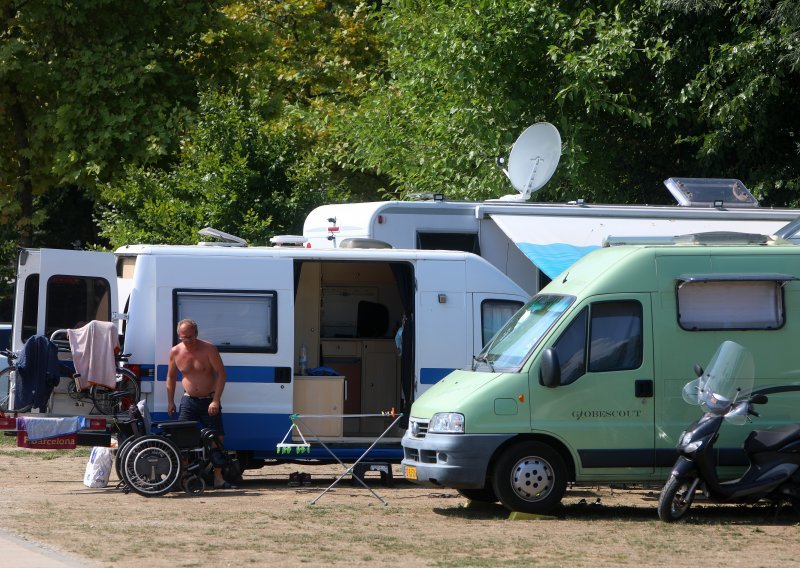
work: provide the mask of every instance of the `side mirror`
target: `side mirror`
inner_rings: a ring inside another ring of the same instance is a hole
[[[704,370],[702,366],[698,364],[694,364],[694,372],[697,377],[701,377],[704,373]]]
[[[559,359],[556,351],[552,348],[548,348],[543,351],[540,368],[540,382],[544,387],[553,388],[560,386],[561,382],[561,372]]]
[[[750,401],[753,404],[765,404],[768,402],[768,398],[766,395],[762,394],[753,394],[755,395],[751,396]]]

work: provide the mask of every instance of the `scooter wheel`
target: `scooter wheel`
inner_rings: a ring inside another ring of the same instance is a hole
[[[660,519],[665,522],[674,522],[679,520],[685,516],[694,498],[694,491],[689,492],[694,478],[679,478],[672,475],[669,479],[662,490],[659,498],[658,509],[658,514]]]

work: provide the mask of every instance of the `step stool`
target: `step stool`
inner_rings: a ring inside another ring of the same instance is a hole
[[[375,471],[379,472],[382,485],[389,487],[393,487],[393,476],[391,463],[386,462],[366,462],[356,464],[352,471],[351,485],[355,486],[360,485],[356,478],[360,479],[364,481],[365,474],[370,471]]]

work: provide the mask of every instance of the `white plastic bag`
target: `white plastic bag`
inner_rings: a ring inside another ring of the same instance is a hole
[[[107,447],[93,447],[86,467],[84,478],[84,486],[91,488],[103,488],[107,486],[110,476],[112,465],[112,449]]]

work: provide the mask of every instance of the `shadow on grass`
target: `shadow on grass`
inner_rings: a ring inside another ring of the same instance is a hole
[[[706,502],[692,506],[687,514],[681,522],[694,524],[759,525],[791,526],[800,523],[800,515],[789,506],[777,507],[765,505],[719,505]],[[553,520],[588,521],[605,520],[609,521],[648,522],[658,520],[657,503],[650,507],[618,505],[608,506],[591,502],[579,502],[581,503],[562,505],[548,517],[536,520]],[[510,512],[499,504],[493,504],[469,502],[458,506],[433,508],[433,513],[447,517],[475,520],[508,519]]]

